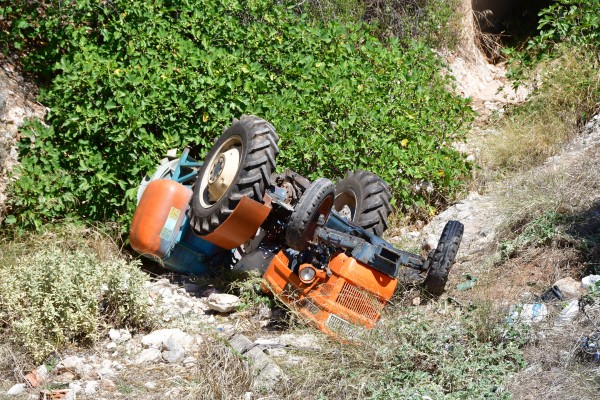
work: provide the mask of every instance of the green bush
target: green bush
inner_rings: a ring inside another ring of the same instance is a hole
[[[577,47],[580,52],[590,52],[598,56],[600,48],[600,0],[557,0],[539,12],[538,34],[529,40],[523,50],[519,50],[511,48],[506,49],[505,53],[510,56],[510,75],[519,82],[525,73],[540,61],[559,56],[564,53],[564,44]]]
[[[20,250],[4,243],[0,249],[0,331],[30,354],[34,360],[40,361],[53,352],[71,343],[91,344],[105,333],[108,326],[136,329],[150,326],[149,298],[144,286],[146,275],[140,270],[137,262],[127,262],[116,257],[101,257],[91,245],[98,247],[102,239],[96,237],[89,243],[63,237],[70,234],[81,236],[87,234],[82,229],[61,232],[57,234],[50,232],[38,238],[20,239],[25,243]]]
[[[7,40],[18,37],[28,50],[25,63],[36,73],[55,77],[39,99],[51,109],[48,118],[49,128],[34,122],[24,129],[20,148],[21,166],[11,190],[11,220],[23,226],[39,226],[42,222],[72,215],[94,220],[128,221],[134,207],[136,186],[169,149],[196,143],[201,157],[231,119],[244,113],[258,115],[272,122],[281,136],[279,165],[291,168],[311,178],[322,176],[337,178],[356,168],[371,169],[392,184],[396,201],[406,209],[427,204],[436,206],[457,191],[470,166],[451,144],[463,140],[472,115],[466,101],[450,93],[451,78],[439,73],[442,65],[428,48],[414,41],[402,46],[396,39],[383,44],[365,25],[331,23],[312,23],[278,3],[267,0],[213,2],[204,0],[173,1],[91,1],[77,0],[44,15],[16,13],[18,6],[3,9],[7,19],[12,21]],[[433,183],[434,193],[415,190],[415,186],[424,181]],[[46,45],[59,41],[51,50]]]
[[[333,20],[359,23],[363,21],[375,25],[375,31],[379,36],[386,37],[394,36],[402,40],[419,39],[436,48],[443,47],[455,48],[461,28],[459,24],[462,17],[459,11],[460,0],[306,0],[308,1],[297,2],[296,9],[306,12],[311,17],[321,21],[328,21]]]

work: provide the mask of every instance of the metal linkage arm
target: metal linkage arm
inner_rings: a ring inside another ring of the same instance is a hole
[[[315,233],[316,238],[323,243],[351,251],[352,257],[378,271],[394,278],[398,276],[400,267],[405,266],[422,271],[426,268],[424,258],[395,248],[386,246],[380,243],[374,244],[368,242],[361,238],[354,236],[328,228],[322,227],[318,227]]]

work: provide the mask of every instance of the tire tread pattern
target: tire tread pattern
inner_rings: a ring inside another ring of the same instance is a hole
[[[423,284],[428,293],[436,297],[440,296],[444,292],[450,270],[455,260],[461,242],[464,229],[464,225],[458,221],[450,220],[445,226],[437,246],[431,259],[429,269]]]
[[[336,195],[346,188],[356,188],[357,204],[354,222],[363,228],[379,236],[383,234],[387,228],[387,219],[392,210],[390,202],[392,197],[388,184],[376,174],[370,171],[356,170],[357,171],[347,173],[346,177],[336,184]]]
[[[247,138],[247,152],[236,181],[232,184],[233,188],[221,199],[217,202],[218,206],[208,215],[197,199],[198,195],[195,189],[190,216],[190,224],[195,231],[201,235],[208,234],[222,224],[233,211],[244,195],[261,203],[265,189],[269,186],[271,174],[275,171],[275,159],[279,151],[277,144],[279,139],[273,126],[265,120],[255,116],[247,115],[242,115],[239,120],[234,119],[231,128],[238,124],[242,125],[242,130]],[[226,128],[224,134],[228,133]],[[200,172],[199,177],[203,176]]]

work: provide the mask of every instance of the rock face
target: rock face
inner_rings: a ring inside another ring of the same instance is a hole
[[[25,82],[23,78],[17,74],[12,66],[6,64],[0,66],[0,221],[4,216],[4,206],[6,199],[5,193],[8,180],[7,174],[11,171],[13,166],[17,163],[17,151],[15,145],[17,139],[19,127],[29,118],[36,118],[43,119],[45,115],[46,111],[44,107],[35,101],[36,89]]]

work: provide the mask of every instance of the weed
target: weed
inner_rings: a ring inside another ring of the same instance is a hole
[[[488,140],[482,155],[483,163],[495,173],[509,171],[522,171],[539,164],[559,151],[564,144],[575,136],[577,130],[594,115],[600,94],[600,76],[597,72],[600,65],[593,55],[575,50],[564,49],[562,56],[550,62],[542,63],[534,74],[540,81],[539,86],[528,102],[509,109],[506,116],[499,122],[498,133]]]
[[[50,228],[40,235],[32,235],[20,238],[21,243],[7,242],[0,247],[0,318],[3,322],[1,328],[17,345],[21,345],[35,361],[41,361],[53,352],[73,342],[90,345],[102,335],[107,325],[135,329],[148,327],[151,320],[148,307],[148,295],[144,288],[146,277],[136,262],[128,262],[118,257],[98,257],[93,246],[85,246],[87,235],[90,243],[98,240],[99,235],[68,226],[63,228]],[[70,238],[66,235],[76,232],[77,236]],[[113,254],[118,254],[118,250],[113,250]]]
[[[290,398],[329,398],[411,399],[426,395],[432,398],[509,398],[502,386],[509,373],[518,369],[523,364],[518,345],[489,330],[498,331],[495,321],[482,323],[482,318],[487,318],[485,304],[481,309],[465,310],[442,304],[432,304],[429,309],[410,307],[388,307],[385,318],[379,328],[372,331],[359,346],[341,345],[331,341],[318,357],[302,354],[304,369],[285,371],[291,375],[292,383],[284,394]],[[479,317],[473,318],[476,313]]]

